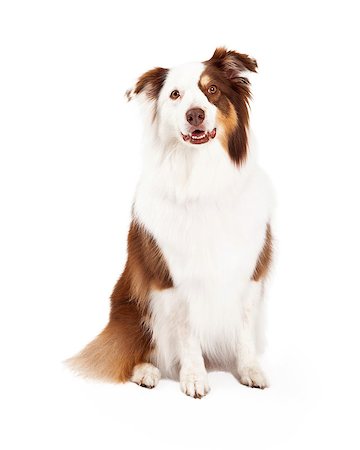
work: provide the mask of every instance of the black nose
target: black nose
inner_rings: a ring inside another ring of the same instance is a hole
[[[205,113],[202,109],[198,108],[193,108],[195,109],[190,109],[186,114],[186,118],[189,123],[194,126],[198,126],[199,125],[203,122],[205,117]]]

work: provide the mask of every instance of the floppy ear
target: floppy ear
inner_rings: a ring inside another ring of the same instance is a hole
[[[129,101],[135,96],[140,93],[144,92],[150,100],[156,100],[165,81],[169,69],[158,67],[148,71],[139,77],[138,81],[133,89],[126,92],[126,95]]]
[[[217,48],[208,63],[212,64],[219,69],[223,71],[227,78],[231,79],[242,78],[246,71],[257,72],[257,62],[246,54],[242,54],[235,51],[229,50],[223,47]]]

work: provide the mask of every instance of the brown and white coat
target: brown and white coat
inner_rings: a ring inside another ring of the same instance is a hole
[[[121,382],[131,380],[148,387],[154,387],[161,376],[179,378],[182,390],[192,397],[203,397],[209,390],[207,370],[216,367],[232,371],[244,385],[263,388],[268,384],[258,362],[259,332],[265,280],[271,263],[272,240],[270,223],[273,205],[272,189],[267,177],[256,163],[249,132],[250,82],[245,74],[256,71],[257,63],[246,55],[218,48],[209,61],[184,65],[173,69],[154,68],[140,77],[134,89],[127,94],[129,98],[138,97],[146,114],[146,130],[144,166],[134,200],[133,217],[128,236],[128,259],[124,270],[112,293],[110,320],[104,331],[69,363],[79,371],[90,376]]]

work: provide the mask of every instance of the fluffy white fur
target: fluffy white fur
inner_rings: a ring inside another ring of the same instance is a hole
[[[263,294],[262,282],[250,281],[258,256],[264,245],[267,224],[271,219],[273,202],[272,189],[267,177],[256,163],[251,140],[247,159],[240,167],[236,167],[221,144],[219,136],[223,130],[218,129],[218,136],[206,144],[194,145],[183,141],[180,132],[187,133],[186,112],[191,107],[200,107],[206,112],[206,128],[210,130],[219,126],[216,121],[216,108],[198,88],[199,77],[204,68],[203,64],[193,64],[170,70],[159,97],[155,122],[152,115],[154,105],[141,94],[150,115],[146,118],[145,163],[134,201],[134,216],[154,237],[165,258],[174,282],[174,288],[162,291],[153,291],[151,295],[152,326],[156,352],[153,362],[165,376],[179,377],[182,390],[190,396],[201,397],[209,391],[208,381],[203,355],[220,366],[233,367],[243,384],[265,387],[267,383],[257,360],[257,329]],[[173,89],[180,90],[181,100],[175,102],[168,97]]]
[[[132,376],[131,381],[144,387],[151,388],[155,387],[160,379],[160,372],[158,368],[149,363],[142,363],[135,366],[133,372]]]

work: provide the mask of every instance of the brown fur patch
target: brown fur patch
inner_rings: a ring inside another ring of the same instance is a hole
[[[76,356],[68,361],[70,366],[84,375],[116,382],[125,382],[131,377],[134,366],[143,362],[147,362],[152,350],[152,338],[149,326],[150,314],[148,310],[149,293],[151,289],[164,289],[172,287],[173,283],[163,256],[153,237],[133,219],[128,236],[128,259],[123,273],[116,284],[111,297],[111,306],[110,319],[108,324],[101,334],[90,343]]]
[[[269,224],[267,224],[265,242],[262,250],[258,258],[257,262],[252,278],[253,281],[258,281],[264,278],[268,275],[272,259],[273,249],[272,237],[271,228]]]
[[[152,100],[156,100],[165,81],[169,69],[158,67],[148,71],[141,76],[139,78],[134,89],[134,94],[138,94],[145,91],[148,97]]]
[[[208,75],[203,75],[200,79],[200,83],[202,87],[206,89],[210,84],[211,79],[210,78]]]
[[[131,295],[131,299],[135,300],[140,307],[146,306],[149,292],[152,288],[156,287],[162,289],[173,287],[173,283],[163,256],[154,238],[143,227],[133,220],[128,235],[128,258],[124,273],[115,288],[111,298],[113,309],[116,305],[116,301],[119,297],[123,297],[122,289],[124,284],[121,281],[125,273],[128,274],[130,284],[129,289]]]
[[[258,67],[256,60],[250,57],[246,54],[243,54],[232,50],[228,50],[224,47],[218,47],[215,51],[212,57],[209,61],[213,63],[220,69],[226,72],[226,76],[231,79],[238,77],[239,71],[243,71],[247,70],[252,72],[256,72]]]
[[[221,113],[222,120],[228,117],[230,123],[234,123],[233,116],[234,109],[237,117],[237,123],[236,127],[226,126],[226,136],[223,141],[231,159],[236,165],[240,165],[246,158],[247,154],[248,140],[249,102],[251,98],[250,85],[249,81],[244,77],[239,75],[245,70],[256,71],[257,66],[256,61],[243,54],[233,51],[229,51],[224,48],[217,48],[211,59],[204,62],[206,67],[199,81],[199,86],[210,102],[217,106]],[[215,95],[208,94],[207,88],[213,84],[219,88]]]
[[[236,128],[238,124],[238,119],[237,114],[233,105],[230,101],[229,104],[230,105],[228,114],[224,114],[219,108],[217,115],[217,121],[221,124],[222,132],[219,137],[221,141],[224,148],[228,148],[228,140],[229,138]]]

